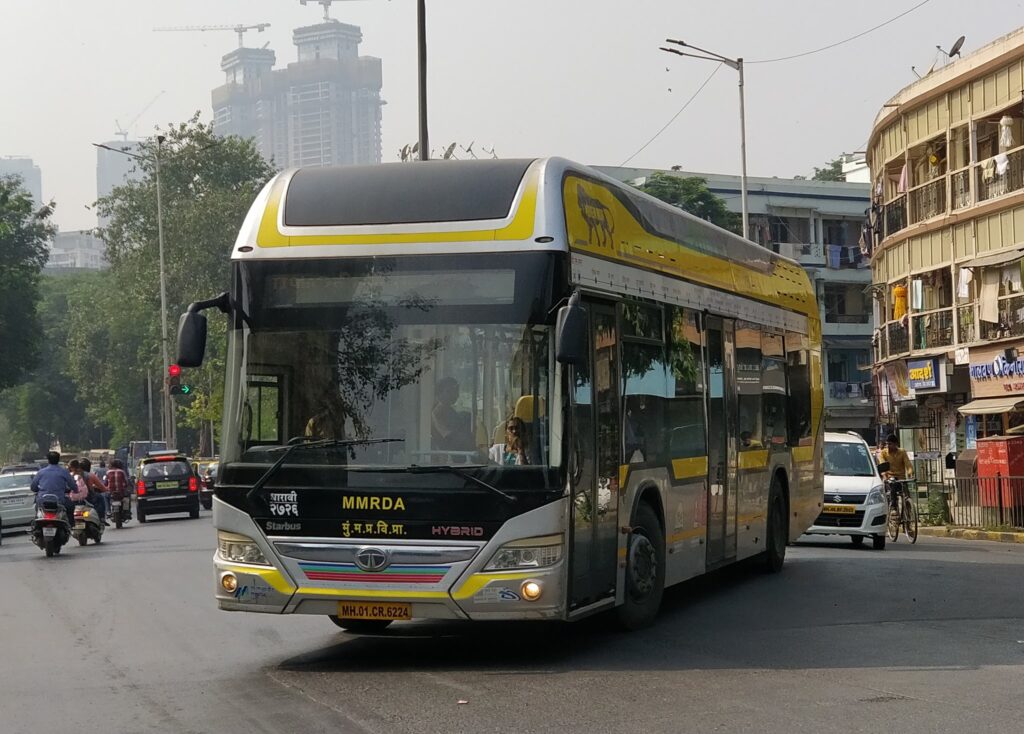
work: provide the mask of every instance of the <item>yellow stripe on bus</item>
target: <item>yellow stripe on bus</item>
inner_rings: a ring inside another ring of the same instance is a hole
[[[258,576],[277,592],[290,595],[295,591],[295,587],[291,584],[281,572],[274,568],[254,568],[250,566],[239,566],[221,563],[218,567],[218,569],[226,570],[236,574],[243,574],[253,576]]]
[[[676,480],[706,476],[708,472],[708,456],[700,456],[696,457],[679,459],[672,459],[672,463],[673,475]]]
[[[766,448],[761,450],[740,451],[738,458],[738,465],[741,470],[746,469],[762,469],[768,467],[768,460],[769,452]]]
[[[258,231],[256,244],[261,247],[276,247],[322,245],[362,245],[416,243],[462,242],[500,240],[521,240],[533,238],[538,189],[536,178],[526,182],[515,216],[507,226],[497,229],[439,232],[407,232],[324,235],[283,235],[278,228],[278,215],[285,188],[284,179],[279,179],[271,189]]]
[[[471,575],[462,586],[451,594],[454,600],[466,600],[471,598],[490,583],[494,581],[501,581],[518,582],[536,576],[537,572],[530,573],[526,572],[517,572],[513,573],[480,573]]]
[[[815,446],[799,446],[791,448],[791,452],[794,462],[798,463],[811,462],[814,458]]]

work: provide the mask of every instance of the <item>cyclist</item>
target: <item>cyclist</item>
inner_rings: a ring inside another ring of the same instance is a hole
[[[889,463],[889,468],[884,474],[884,478],[891,478],[897,480],[893,485],[893,491],[890,498],[890,507],[896,509],[898,505],[898,496],[903,487],[903,482],[913,476],[913,467],[907,452],[900,447],[899,439],[896,434],[888,434],[886,444],[880,455],[880,463]]]

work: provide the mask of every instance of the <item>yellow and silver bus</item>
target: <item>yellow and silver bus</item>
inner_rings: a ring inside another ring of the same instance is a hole
[[[787,543],[812,524],[822,502],[820,324],[812,285],[799,265],[578,164],[551,158],[299,169],[281,173],[257,196],[233,248],[230,291],[191,306],[179,325],[179,365],[201,364],[206,334],[205,308],[218,307],[229,320],[222,456],[214,499],[216,600],[223,610],[324,615],[348,630],[374,630],[405,619],[573,619],[614,607],[629,628],[653,622],[665,587],[752,556],[773,572],[782,568]]]

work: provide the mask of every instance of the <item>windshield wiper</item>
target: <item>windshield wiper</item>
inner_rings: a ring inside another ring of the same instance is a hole
[[[286,446],[273,447],[268,451],[282,451],[280,458],[266,470],[255,483],[246,496],[247,501],[251,501],[252,497],[264,487],[272,476],[281,468],[293,452],[299,449],[321,449],[359,445],[369,445],[405,441],[401,438],[340,439],[305,440],[303,436],[291,439]]]
[[[507,493],[466,470],[484,468],[489,465],[479,464],[469,464],[457,466],[451,465],[421,465],[413,464],[406,467],[349,467],[349,471],[406,473],[415,474],[449,473],[467,480],[511,502],[516,501],[516,497]]]

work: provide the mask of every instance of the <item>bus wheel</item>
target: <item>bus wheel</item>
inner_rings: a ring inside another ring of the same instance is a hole
[[[364,634],[369,634],[381,632],[389,626],[393,620],[369,620],[341,618],[333,615],[329,617],[334,624],[348,632]]]
[[[663,534],[656,513],[649,503],[641,502],[636,511],[627,545],[627,556],[624,603],[617,610],[619,621],[626,629],[638,629],[648,626],[654,622],[659,609],[663,593],[665,574],[665,551]]]
[[[764,571],[768,573],[777,573],[781,571],[784,563],[788,539],[786,506],[780,482],[777,476],[772,481],[769,493],[768,506],[768,513],[766,525],[766,549],[762,557],[762,566]]]

